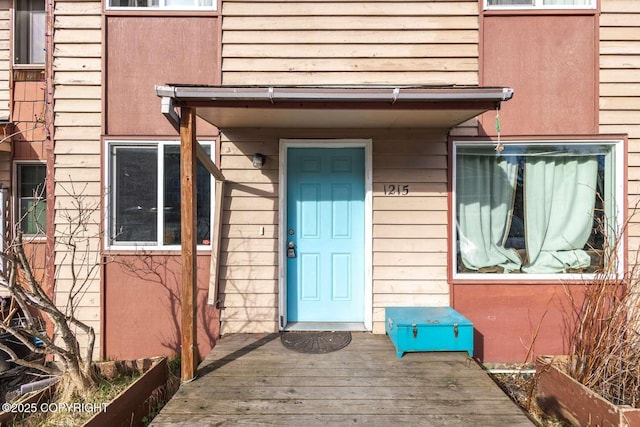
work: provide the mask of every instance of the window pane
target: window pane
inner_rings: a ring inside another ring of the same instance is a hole
[[[191,6],[194,6],[194,0],[166,0],[166,6],[171,7],[178,7],[183,8]]]
[[[556,6],[570,6],[568,7],[581,6],[594,7],[594,0],[487,0],[487,6],[529,6],[533,7]]]
[[[31,16],[30,41],[29,63],[34,64],[44,64],[45,60],[45,41],[46,15],[44,11],[34,11]]]
[[[45,37],[46,17],[44,0],[18,0],[15,2],[14,47],[14,62],[17,64],[44,64],[45,52]]]
[[[22,232],[26,234],[39,234],[45,232],[46,218],[46,166],[43,164],[34,164],[30,165],[22,164],[18,164],[18,188],[19,206],[18,219]]]
[[[527,5],[532,6],[533,4],[533,0],[488,0],[487,4],[490,6],[503,5]]]
[[[115,206],[115,226],[112,230],[114,242],[157,242],[157,147],[113,147],[114,182],[112,199]]]
[[[211,237],[211,176],[204,166],[198,161],[197,172],[197,240],[198,244],[209,245]],[[210,146],[202,146],[209,155],[210,153]]]
[[[46,214],[46,202],[45,200],[30,198],[21,198],[20,203],[21,218],[20,227],[21,231],[25,234],[45,234]]]
[[[180,228],[181,224],[180,203],[181,198],[180,185],[180,147],[176,145],[165,146],[164,167],[164,244],[171,245],[177,245],[181,243],[181,235]],[[198,162],[197,173],[197,244],[210,244],[211,188],[210,173]],[[210,147],[204,145],[205,151],[210,152]]]
[[[580,5],[591,6],[593,1],[594,0],[543,0],[543,4],[546,5],[559,5],[576,6]]]
[[[113,7],[151,8],[156,8],[163,9],[167,8],[174,9],[191,9],[202,8],[213,9],[214,5],[213,0],[166,0],[162,1],[158,0],[110,0],[109,5]]]
[[[166,146],[164,160],[164,244],[171,245],[177,245],[181,243],[181,236],[180,231],[181,221],[180,198],[181,200],[180,177],[180,146]]]
[[[159,0],[111,0],[110,5],[113,7],[132,7],[141,8],[150,7],[148,8],[155,7],[155,8],[159,7]]]
[[[457,272],[472,273],[593,273],[603,266],[604,250],[608,242],[617,237],[607,232],[615,222],[614,213],[612,145],[544,145],[532,143],[525,145],[506,145],[501,153],[497,154],[493,145],[456,145],[456,170]]]

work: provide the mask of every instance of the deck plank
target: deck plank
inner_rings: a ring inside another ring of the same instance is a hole
[[[200,365],[195,381],[185,383],[150,425],[158,427],[170,426],[244,425],[339,426],[360,423],[375,426],[403,424],[419,426],[530,426],[534,423],[504,394],[475,361],[468,358],[465,353],[408,353],[397,359],[395,349],[386,336],[354,332],[352,342],[345,348],[337,352],[317,355],[297,353],[283,347],[278,334],[241,334],[224,337]]]

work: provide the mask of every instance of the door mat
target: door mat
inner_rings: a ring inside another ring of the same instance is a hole
[[[287,348],[296,352],[312,354],[321,354],[333,352],[341,349],[347,346],[351,341],[351,333],[348,331],[289,331],[281,334],[281,342]]]

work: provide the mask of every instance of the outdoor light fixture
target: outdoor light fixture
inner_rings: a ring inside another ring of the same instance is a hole
[[[265,160],[265,156],[263,154],[259,153],[254,153],[253,157],[252,162],[254,168],[261,168],[264,164]]]

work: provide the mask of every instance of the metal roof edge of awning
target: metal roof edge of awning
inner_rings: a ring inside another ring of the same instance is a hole
[[[508,87],[451,86],[442,87],[422,86],[380,86],[376,85],[354,86],[222,86],[164,85],[155,87],[157,96],[162,97],[162,112],[175,124],[178,118],[174,107],[188,106],[197,108],[197,115],[219,128],[232,127],[423,127],[452,127],[491,109],[500,108],[501,103],[513,98],[513,89]]]

